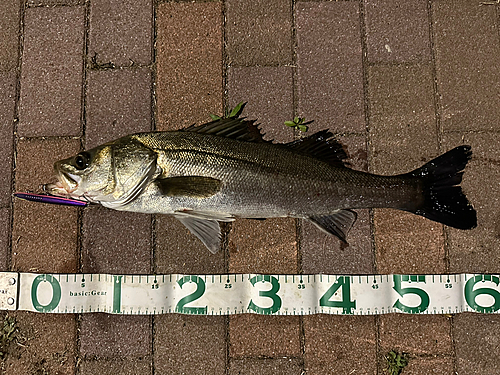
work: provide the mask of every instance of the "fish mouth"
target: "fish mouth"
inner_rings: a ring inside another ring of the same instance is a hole
[[[78,188],[79,184],[81,181],[81,177],[64,171],[59,170],[58,172],[56,169],[56,181],[53,183],[49,183],[44,186],[44,190],[50,194],[67,197],[79,197],[75,194],[73,194]]]

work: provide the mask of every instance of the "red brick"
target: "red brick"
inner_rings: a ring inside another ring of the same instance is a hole
[[[0,271],[8,271],[9,256],[10,252],[9,245],[11,226],[11,218],[9,209],[3,208],[5,209],[0,209]]]
[[[147,65],[151,63],[152,51],[152,38],[153,6],[151,0],[95,0],[90,3],[89,57],[96,55],[96,62],[100,64],[111,62],[118,66],[129,66],[133,64]]]
[[[298,2],[295,7],[296,13],[297,41],[298,115],[309,120],[315,119],[315,129],[329,128],[335,132],[365,132],[365,127],[363,91],[362,51],[360,29],[359,4],[355,2]]]
[[[12,171],[13,144],[14,140],[13,133],[14,115],[16,91],[16,76],[15,71],[5,73],[0,73],[0,207],[6,207],[10,206],[11,199]]]
[[[409,375],[456,375],[455,368],[454,358],[446,356],[447,357],[410,357],[408,360],[408,364],[403,370],[402,374]],[[382,367],[387,369],[387,366]]]
[[[138,69],[125,69],[90,71],[88,82],[87,117],[86,132],[86,149],[90,148],[132,133],[151,131],[151,72],[147,67]]]
[[[5,72],[13,70],[17,67],[18,59],[19,28],[20,4],[20,0],[5,0],[0,3],[0,72]]]
[[[377,1],[373,0],[366,0],[365,5],[365,16],[367,40],[368,58],[369,62],[400,62],[429,61],[431,57],[430,49],[429,22],[426,2],[415,0],[406,1],[402,3],[394,0]]]
[[[227,28],[227,52],[230,65],[240,66],[267,65],[283,65],[292,63],[292,22],[291,11],[292,3],[285,0],[261,0],[249,2],[242,0],[231,0],[226,2]]]
[[[432,1],[432,15],[436,64],[437,82],[441,111],[441,122],[444,131],[463,130],[497,130],[498,119],[500,115],[500,70],[491,68],[500,65],[500,46],[498,42],[499,28],[497,6],[482,6],[476,2],[461,0],[452,3],[444,1]]]
[[[72,136],[80,134],[83,73],[84,30],[84,7],[79,7],[28,8],[25,13],[24,24],[24,48],[23,52],[18,133],[22,136],[53,136],[57,135]]]
[[[93,375],[97,374],[102,375],[114,375],[118,374],[125,375],[135,375],[139,374],[144,375],[152,374],[151,357],[147,357],[143,358],[129,358],[117,360],[111,359],[83,360],[80,364],[79,375]]]
[[[290,358],[281,358],[277,359],[263,358],[256,359],[252,358],[246,359],[232,359],[230,362],[229,375],[251,374],[268,375],[299,375],[304,374],[302,361],[300,359]]]
[[[157,66],[158,130],[170,130],[181,128],[197,122],[205,122],[210,120],[209,113],[222,113],[223,86],[222,73],[222,7],[220,3],[209,2],[207,3],[167,3],[158,5],[157,18]]]

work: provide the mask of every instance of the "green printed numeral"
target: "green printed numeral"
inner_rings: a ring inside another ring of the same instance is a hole
[[[282,304],[282,300],[277,294],[280,288],[279,281],[275,277],[268,275],[257,275],[249,279],[253,287],[258,282],[270,282],[272,286],[270,290],[266,291],[259,291],[259,297],[267,297],[272,299],[273,303],[271,307],[265,308],[258,306],[251,299],[247,309],[252,310],[259,314],[266,314],[266,315],[275,313],[281,308]]]
[[[205,284],[204,280],[199,277],[194,275],[189,276],[185,276],[179,280],[177,282],[181,289],[186,282],[192,282],[196,283],[196,290],[192,293],[184,297],[178,302],[176,306],[175,311],[179,313],[190,314],[207,314],[207,306],[203,307],[185,307],[185,305],[198,299],[204,294],[205,290]]]
[[[500,294],[497,290],[490,288],[479,288],[474,290],[475,284],[481,281],[490,281],[498,286],[500,282],[499,278],[497,276],[485,275],[477,275],[474,277],[469,279],[466,283],[464,290],[465,298],[468,305],[476,311],[482,313],[491,313],[496,311],[500,309]],[[483,294],[489,295],[494,298],[494,303],[490,306],[483,306],[479,305],[476,301],[476,297]]]
[[[343,314],[353,314],[352,309],[356,309],[356,300],[351,301],[350,284],[350,277],[340,276],[333,285],[332,284],[325,294],[321,297],[319,302],[321,306],[328,307],[332,307],[343,308]],[[340,288],[342,292],[342,296],[340,301],[336,300],[332,302],[330,299]]]
[[[58,305],[61,299],[61,287],[59,281],[51,275],[38,275],[33,281],[31,289],[31,297],[32,303],[35,309],[40,312],[50,312],[54,310]],[[38,287],[41,282],[49,282],[52,288],[52,298],[50,302],[46,305],[40,304],[37,294],[38,290]]]
[[[425,275],[393,275],[394,286],[393,289],[402,297],[408,294],[415,294],[419,296],[421,300],[419,306],[411,307],[404,304],[398,299],[393,306],[402,311],[406,313],[419,313],[423,312],[428,308],[430,301],[429,295],[423,290],[419,288],[414,287],[410,287],[402,288],[401,285],[402,281],[419,282],[425,282]]]

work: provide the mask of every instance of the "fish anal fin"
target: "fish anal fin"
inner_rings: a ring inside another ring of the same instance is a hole
[[[222,183],[220,180],[211,177],[195,176],[181,176],[177,177],[170,177],[158,179],[155,181],[159,187],[162,194],[170,196],[180,196],[198,198],[207,198],[216,194],[220,190]]]
[[[219,224],[216,220],[202,219],[197,217],[185,215],[174,215],[178,220],[210,250],[213,254],[217,253],[220,249],[221,245],[221,233]]]
[[[330,215],[322,216],[312,216],[308,218],[315,225],[324,232],[335,235],[345,243],[347,243],[346,237],[349,231],[356,220],[357,216],[357,213],[351,210],[343,209],[345,210],[339,210]]]

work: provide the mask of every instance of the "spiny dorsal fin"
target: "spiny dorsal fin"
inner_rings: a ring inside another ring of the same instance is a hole
[[[336,167],[345,167],[347,163],[345,161],[348,157],[348,156],[343,147],[338,141],[332,138],[334,134],[326,130],[322,130],[307,137],[296,140],[284,145],[287,147],[311,156],[317,159]]]
[[[268,142],[263,139],[263,135],[257,125],[255,125],[255,120],[247,120],[244,118],[236,118],[233,117],[229,118],[224,118],[200,125],[191,125],[190,127],[182,129],[181,131],[190,132],[194,132],[219,136],[247,142]]]

